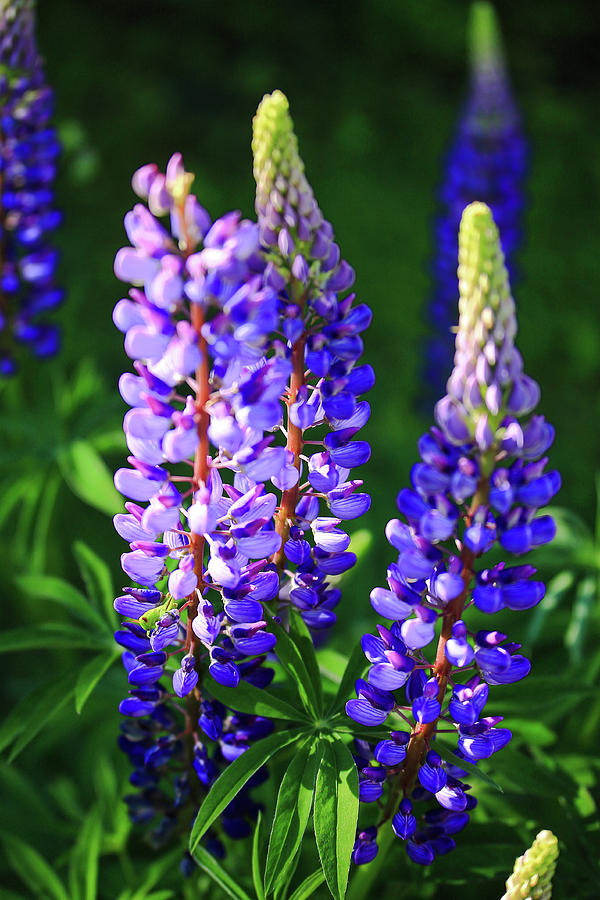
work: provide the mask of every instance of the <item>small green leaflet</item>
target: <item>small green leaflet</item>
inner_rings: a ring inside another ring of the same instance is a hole
[[[73,551],[90,599],[105,616],[105,625],[112,634],[113,626],[117,618],[113,605],[115,594],[110,571],[106,563],[89,547],[81,541],[76,541],[73,546]]]
[[[75,440],[60,454],[58,461],[62,476],[73,492],[82,500],[89,505],[108,515],[114,515],[122,510],[122,501],[114,486],[112,475],[101,457],[91,444],[83,440]]]
[[[256,894],[258,900],[265,900],[265,894],[263,886],[263,878],[261,872],[261,859],[263,852],[261,837],[262,811],[259,810],[253,837],[252,852],[252,874],[253,884]]]
[[[279,791],[271,832],[264,876],[265,891],[268,895],[272,889],[278,890],[285,881],[301,844],[311,811],[315,786],[315,781],[322,754],[322,743],[313,737],[299,747],[283,777]]]
[[[335,697],[328,712],[328,715],[342,711],[345,707],[346,702],[350,697],[356,680],[362,676],[368,665],[369,664],[359,643],[354,649],[349,659],[343,674]]]
[[[0,727],[0,751],[13,744],[9,758],[9,762],[13,761],[29,742],[34,739],[47,722],[59,712],[74,695],[73,675],[69,672],[57,681],[43,684],[21,699],[17,705],[13,708]]]
[[[277,637],[277,643],[274,650],[281,664],[296,686],[307,712],[316,717],[321,716],[320,694],[305,664],[302,654],[297,646],[285,629],[278,625],[265,609],[265,615],[268,622],[268,630]]]
[[[341,741],[323,741],[323,756],[317,779],[314,810],[314,823],[317,846],[326,881],[335,900],[342,900],[345,895],[358,815],[358,798],[359,790],[357,769],[350,751]]]
[[[278,732],[262,739],[253,745],[225,769],[211,788],[209,793],[201,806],[192,828],[189,848],[192,855],[200,840],[215,820],[253,774],[272,757],[282,749],[297,740],[303,733],[302,728]]]
[[[317,888],[326,880],[322,869],[318,869],[310,875],[298,886],[288,900],[309,900],[313,895]]]
[[[210,853],[201,846],[197,846],[193,853],[194,859],[202,870],[206,872],[227,895],[234,900],[251,900],[250,896],[243,890],[237,881],[233,879]]]
[[[95,687],[105,674],[113,663],[120,657],[120,648],[114,648],[112,652],[104,653],[97,655],[87,662],[81,669],[77,678],[75,689],[75,704],[76,712],[80,714],[84,705]]]
[[[48,896],[56,900],[71,900],[64,886],[47,861],[31,846],[17,837],[6,832],[2,832],[1,836],[9,863],[13,869],[31,890],[35,897]]]
[[[109,629],[105,620],[90,602],[83,593],[66,581],[58,577],[33,574],[25,574],[16,577],[15,581],[20,588],[28,594],[38,600],[49,600],[62,606],[89,627],[93,628],[96,635],[109,633]]]
[[[312,683],[314,685],[317,699],[317,708],[319,712],[323,710],[322,682],[314,646],[313,640],[308,629],[299,612],[291,608],[289,621],[290,635],[298,648],[305,663]]]
[[[241,681],[235,688],[223,686],[211,678],[207,685],[209,692],[218,700],[227,706],[238,711],[278,719],[297,721],[309,721],[304,710],[295,708],[276,695],[264,689],[259,689],[245,681]]]

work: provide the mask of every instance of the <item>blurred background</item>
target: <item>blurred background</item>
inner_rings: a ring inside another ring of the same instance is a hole
[[[332,645],[346,653],[374,622],[367,596],[383,580],[391,554],[382,532],[416,457],[416,440],[429,423],[419,402],[422,345],[427,335],[434,219],[443,163],[467,87],[466,30],[468,3],[438,0],[323,3],[165,2],[47,0],[38,7],[38,40],[56,98],[56,121],[64,148],[57,194],[66,219],[58,237],[68,298],[58,315],[64,334],[64,349],[55,362],[33,364],[2,392],[6,429],[0,456],[0,509],[5,557],[5,627],[10,629],[72,615],[16,581],[24,572],[56,575],[85,590],[72,544],[82,540],[107,564],[116,588],[121,586],[119,555],[124,550],[107,513],[119,507],[100,459],[113,471],[126,455],[118,436],[124,407],[116,389],[118,377],[129,365],[110,315],[122,289],[112,272],[113,257],[125,239],[121,218],[134,201],[129,178],[146,161],[163,166],[176,149],[196,176],[194,191],[214,217],[233,207],[252,215],[251,120],[261,96],[277,87],[287,93],[309,179],[325,216],[333,222],[342,253],[356,269],[356,291],[375,311],[366,339],[366,357],[378,373],[367,434],[374,452],[363,477],[374,502],[362,525],[374,538],[348,585]],[[600,662],[592,653],[598,629],[595,538],[600,398],[600,141],[598,45],[600,11],[583,0],[497,3],[513,89],[531,148],[523,246],[517,258],[518,343],[528,372],[542,385],[541,410],[557,429],[551,461],[564,477],[558,504],[566,509],[557,552],[546,555],[544,575],[552,578],[563,561],[572,573],[542,615],[524,613],[509,622],[511,640],[522,637],[536,667],[526,686],[506,688],[496,706],[523,740],[521,763],[490,763],[488,771],[510,784],[502,796],[483,786],[480,819],[459,838],[459,849],[430,872],[409,865],[400,849],[382,896],[498,898],[513,861],[542,827],[551,827],[564,843],[555,895],[593,896],[592,862],[582,834],[595,815],[598,787],[596,748],[600,716],[593,688]],[[118,800],[127,766],[115,744],[124,677],[118,665],[102,680],[79,717],[57,691],[50,698],[41,693],[56,673],[74,680],[95,649],[53,651],[51,636],[46,647],[4,656],[5,710],[33,690],[39,706],[33,740],[14,763],[0,768],[10,830],[28,841],[67,880],[65,864],[91,809],[104,827],[98,896],[112,898],[141,878],[156,855],[134,837],[125,855],[127,825]],[[139,899],[161,888],[183,897],[174,860]],[[8,867],[4,873],[5,897],[28,896],[21,881]],[[573,690],[581,687],[584,705],[554,693],[561,671]],[[81,854],[68,891],[75,898],[88,864]],[[13,741],[9,718],[0,733],[2,747]],[[546,773],[536,785],[535,766],[544,764]],[[233,851],[241,861],[248,848]]]

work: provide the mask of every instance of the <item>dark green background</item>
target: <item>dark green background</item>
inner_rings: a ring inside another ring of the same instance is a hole
[[[374,546],[349,584],[333,642],[345,650],[374,622],[368,599],[370,587],[383,582],[391,552],[381,536],[386,521],[394,515],[396,491],[407,482],[417,438],[428,424],[419,414],[420,351],[428,328],[426,317],[436,191],[442,177],[441,160],[453,131],[466,85],[465,37],[468,3],[427,0],[330,3],[162,2],[41,2],[37,33],[56,98],[56,119],[65,147],[58,190],[66,221],[59,238],[67,300],[59,315],[66,338],[61,362],[26,372],[29,418],[43,412],[52,436],[53,409],[47,374],[58,367],[70,371],[81,358],[93,358],[99,374],[91,412],[108,429],[118,428],[123,408],[115,389],[118,376],[128,364],[110,314],[123,289],[111,273],[114,254],[124,241],[122,217],[134,200],[128,181],[135,167],[153,160],[163,167],[173,150],[181,150],[187,167],[196,173],[195,191],[214,217],[233,207],[252,214],[251,119],[262,94],[277,87],[287,93],[308,175],[325,216],[333,222],[343,254],[357,270],[357,294],[374,308],[373,325],[366,337],[366,357],[375,367],[378,381],[370,397],[373,412],[368,431],[374,457],[363,475],[374,502],[364,524],[375,534]],[[600,289],[598,243],[600,168],[598,29],[590,2],[533,2],[498,5],[513,84],[531,146],[524,248],[518,258],[519,345],[528,372],[542,384],[542,410],[558,430],[551,461],[564,475],[560,502],[592,524],[595,514],[594,480],[600,446],[597,422],[600,402]],[[64,715],[18,763],[41,790],[72,773],[84,804],[91,802],[94,752],[102,745],[122,772],[126,771],[113,743],[123,679],[118,669],[104,682],[83,718]],[[111,564],[117,586],[122,581],[117,559],[123,548],[109,520],[61,490],[50,537],[48,570],[78,582],[69,547],[80,536]],[[4,657],[9,703],[56,668],[81,665],[79,656],[41,654]],[[67,851],[66,843],[15,809],[15,829],[49,857]],[[551,671],[562,660],[561,626],[556,627],[537,665]],[[17,624],[41,613],[11,593],[9,599]],[[545,824],[525,797],[523,815],[531,822],[530,837]],[[407,867],[399,847],[393,866],[395,897]],[[499,897],[502,877],[485,887],[459,896]],[[111,865],[106,861],[104,897],[116,896]],[[513,639],[524,626],[527,613],[510,624]],[[7,552],[6,583],[10,589],[11,564]],[[441,886],[435,896],[456,896]],[[534,701],[522,716],[536,715]],[[430,886],[436,872],[424,875]],[[469,831],[460,840],[468,847]]]

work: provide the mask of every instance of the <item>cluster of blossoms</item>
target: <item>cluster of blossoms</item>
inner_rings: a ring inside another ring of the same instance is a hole
[[[465,826],[476,801],[469,791],[462,759],[476,765],[506,745],[512,737],[499,716],[484,715],[490,686],[516,682],[529,674],[530,664],[506,634],[485,627],[485,617],[501,610],[528,610],[543,598],[545,589],[531,565],[477,562],[495,547],[518,556],[552,540],[556,528],[550,515],[536,515],[561,486],[557,471],[545,472],[545,454],[555,434],[542,416],[529,416],[539,400],[539,386],[522,372],[522,360],[514,345],[517,321],[498,235],[489,207],[473,202],[462,215],[459,240],[459,318],[454,369],[447,386],[448,394],[435,406],[437,425],[419,440],[420,461],[411,471],[412,489],[401,490],[396,501],[404,520],[392,519],[385,530],[388,541],[400,555],[387,571],[387,588],[374,588],[370,600],[375,611],[390,623],[363,637],[362,646],[370,665],[367,679],[356,682],[357,698],[347,702],[347,714],[364,726],[380,726],[389,719],[394,730],[375,746],[361,741],[357,757],[362,801],[379,801],[388,790],[378,824],[358,832],[354,853],[355,863],[367,863],[377,854],[377,828],[389,822],[414,862],[425,864],[454,847],[453,835]],[[436,750],[449,733],[457,737],[454,761],[448,764]],[[430,804],[418,822],[414,804]],[[435,658],[426,653],[438,634]]]
[[[434,336],[427,342],[424,374],[430,388],[428,393],[433,401],[439,397],[452,362],[453,345],[451,332],[455,324],[457,286],[456,269],[458,227],[463,210],[468,203],[479,200],[487,203],[491,208],[500,232],[508,269],[512,274],[512,257],[520,242],[520,222],[523,203],[523,183],[526,167],[527,150],[518,115],[510,90],[494,9],[489,3],[479,2],[472,6],[471,37],[472,76],[468,99],[446,162],[446,178],[441,190],[441,211],[437,220],[435,238],[437,253],[434,264],[434,292],[429,305],[429,320]]]
[[[513,871],[506,882],[507,891],[500,900],[522,900],[527,897],[533,900],[551,900],[552,892],[552,882],[556,868],[559,851],[557,837],[550,831],[544,830],[537,835],[531,847],[520,857],[516,860]]]
[[[59,337],[57,327],[39,320],[39,316],[53,309],[62,301],[63,291],[54,283],[58,257],[57,251],[48,245],[48,234],[60,223],[60,213],[54,209],[53,185],[59,146],[55,130],[50,124],[53,104],[52,92],[45,82],[42,60],[35,45],[34,0],[0,0],[0,361],[0,376],[10,376],[16,371],[15,352],[19,345],[28,345],[37,357],[47,357],[57,352]]]
[[[220,758],[227,762],[270,729],[270,723],[228,712],[211,702],[207,672],[223,686],[236,687],[241,678],[260,687],[268,684],[274,673],[261,664],[276,645],[264,607],[285,618],[294,607],[312,631],[332,626],[341,592],[330,581],[356,563],[341,522],[359,517],[371,503],[349,471],[369,459],[369,445],[353,438],[369,418],[369,403],[358,398],[374,385],[372,368],[357,364],[363,348],[360,333],[370,324],[370,310],[347,293],[355,274],[341,258],[330,224],[324,220],[303,171],[285,97],[278,92],[263,99],[254,122],[254,166],[257,185],[256,224],[232,212],[213,222],[190,191],[193,176],[185,171],[179,154],[172,156],[164,174],[151,164],[134,174],[133,190],[144,200],[124,217],[131,246],[118,251],[114,272],[133,289],[115,306],[114,322],[125,335],[125,350],[136,370],[123,375],[118,386],[130,408],[123,420],[131,467],[118,470],[114,484],[127,499],[126,512],[115,517],[115,528],[131,547],[122,557],[122,569],[138,586],[124,589],[114,608],[127,619],[116,638],[126,649],[123,659],[131,689],[120,711],[137,721],[125,723],[123,741],[135,764],[134,782],[143,792],[131,805],[144,819],[165,807],[154,782],[170,759],[186,754],[204,788],[211,783],[218,767],[198,731],[218,742]],[[172,801],[165,818],[176,823]],[[172,677],[172,688],[164,685],[165,669]],[[197,784],[189,795],[198,808]],[[170,230],[160,219],[169,216]]]

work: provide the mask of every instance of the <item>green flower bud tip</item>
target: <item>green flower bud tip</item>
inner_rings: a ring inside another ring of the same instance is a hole
[[[271,94],[266,94],[259,105],[253,121],[253,131],[252,148],[254,160],[254,174],[257,185],[257,200],[259,204],[265,204],[274,185],[277,174],[281,175],[288,181],[292,172],[301,173],[305,170],[298,151],[298,144],[289,112],[289,104],[285,95],[277,89]]]
[[[471,5],[468,24],[469,48],[472,67],[474,71],[492,69],[504,69],[504,55],[500,29],[496,13],[492,4],[487,2],[476,2]]]
[[[516,860],[513,872],[506,882],[507,890],[501,900],[550,900],[552,893],[552,883],[559,851],[557,838],[550,830],[543,830],[537,836],[531,847],[520,857]]]

